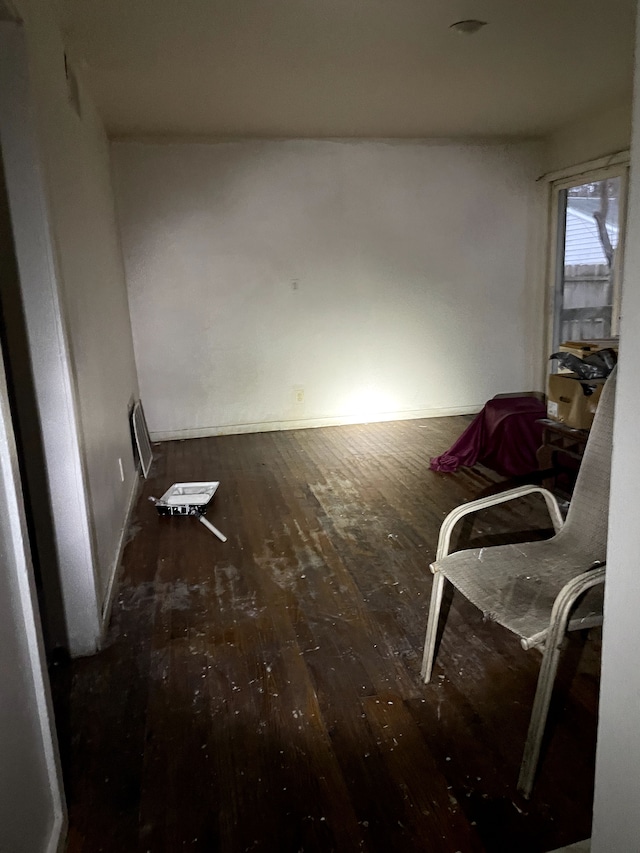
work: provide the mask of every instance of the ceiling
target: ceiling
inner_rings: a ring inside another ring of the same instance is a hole
[[[139,135],[297,137],[377,137],[538,136],[574,118],[623,99],[631,92],[635,0],[58,0],[63,31],[72,57],[81,64],[108,131],[111,136]],[[448,29],[454,21],[476,17],[489,23],[472,37]]]

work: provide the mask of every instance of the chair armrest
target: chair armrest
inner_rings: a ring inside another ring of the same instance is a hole
[[[598,563],[596,566],[574,577],[564,585],[556,597],[551,613],[549,630],[529,638],[521,640],[521,644],[525,650],[541,645],[540,643],[560,645],[564,639],[570,619],[571,611],[577,599],[585,592],[596,585],[604,583],[605,579],[606,568],[604,563]]]
[[[455,524],[462,518],[468,514],[531,494],[539,493],[544,497],[554,529],[556,533],[560,530],[564,522],[556,498],[550,491],[539,486],[525,485],[501,493],[472,501],[461,505],[450,512],[443,521],[440,531],[436,555],[436,562],[449,554],[451,536]]]

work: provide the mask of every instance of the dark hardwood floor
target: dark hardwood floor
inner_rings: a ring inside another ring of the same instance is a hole
[[[540,853],[590,836],[599,664],[599,637],[572,639],[564,657],[548,739],[532,801],[520,799],[515,788],[540,658],[458,596],[453,596],[431,685],[421,685],[419,668],[431,583],[430,571],[440,523],[448,510],[478,494],[498,478],[476,468],[445,476],[428,470],[429,457],[446,450],[469,419],[436,419],[193,440],[155,445],[156,461],[136,508],[105,648],[97,656],[54,666],[52,676],[69,811],[69,853],[178,853],[184,851],[311,853],[315,851],[416,851]],[[229,538],[223,544],[193,518],[159,518],[148,496],[159,496],[174,481],[220,479],[221,485],[208,516]],[[474,544],[491,544],[549,523],[541,506],[533,499],[483,512],[470,535]]]

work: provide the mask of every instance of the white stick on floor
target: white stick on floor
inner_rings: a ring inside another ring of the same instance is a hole
[[[199,515],[198,518],[200,522],[204,525],[217,537],[223,542],[227,542],[227,537],[222,533],[211,523],[202,515]]]

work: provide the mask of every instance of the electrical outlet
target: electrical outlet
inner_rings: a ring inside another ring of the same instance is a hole
[[[125,477],[122,459],[118,458],[119,471],[120,473],[121,482],[125,482]]]
[[[302,404],[304,401],[304,389],[300,388],[295,390],[295,400],[297,404]]]

